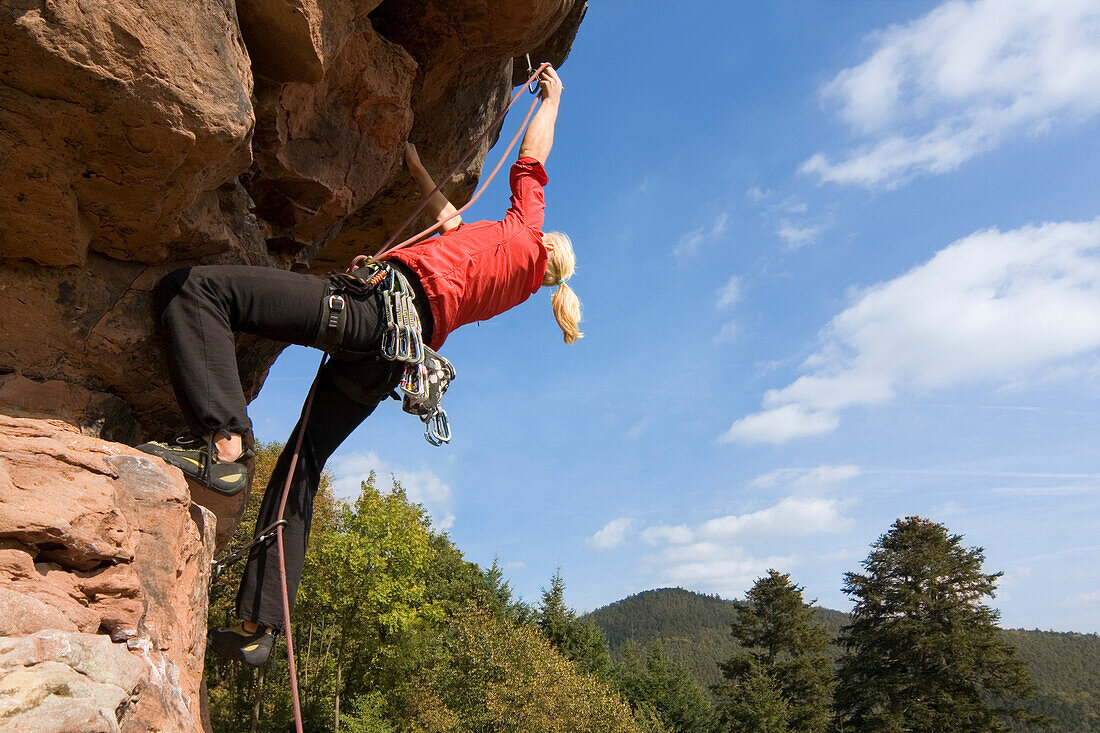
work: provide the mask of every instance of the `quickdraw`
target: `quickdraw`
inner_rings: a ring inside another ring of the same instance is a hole
[[[252,547],[274,538],[279,528],[287,526],[288,522],[284,519],[280,519],[257,534],[252,540],[240,547],[237,551],[225,556],[220,560],[211,561],[211,583],[216,582],[222,573],[245,556]]]
[[[451,433],[447,416],[441,405],[442,398],[456,374],[453,364],[429,347],[424,347],[424,356],[421,363],[407,365],[400,387],[404,395],[402,399],[402,409],[406,412],[418,416],[425,425],[425,438],[432,445],[439,446],[450,441]]]
[[[418,364],[423,361],[425,347],[422,334],[422,325],[415,304],[415,294],[406,278],[397,269],[389,268],[390,273],[381,292],[386,328],[382,338],[381,347],[382,356],[387,360]]]
[[[425,439],[435,447],[450,442],[451,433],[447,416],[441,405],[443,395],[456,374],[454,367],[448,360],[424,344],[421,323],[415,304],[415,292],[403,274],[395,268],[389,267],[389,275],[381,292],[386,329],[382,339],[381,352],[384,359],[407,364],[399,387],[403,393],[402,408],[405,412],[418,416],[425,425]]]

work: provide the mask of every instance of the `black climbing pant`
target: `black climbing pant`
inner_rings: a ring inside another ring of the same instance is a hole
[[[195,436],[227,431],[247,435],[251,427],[236,362],[233,332],[242,332],[301,345],[313,343],[321,317],[326,282],[317,277],[263,267],[233,266],[199,266],[173,272],[160,281],[156,294],[160,325],[165,338],[172,381],[183,415]],[[315,496],[324,465],[333,452],[398,384],[404,366],[376,357],[383,328],[378,294],[360,296],[345,293],[348,313],[343,347],[350,351],[332,356],[316,378],[313,407],[307,422],[285,512],[284,546],[289,600],[293,604],[302,569]],[[277,548],[274,539],[251,548],[237,600],[238,617],[281,630],[283,623]],[[300,421],[281,454],[266,488],[257,523],[257,532],[275,523]]]

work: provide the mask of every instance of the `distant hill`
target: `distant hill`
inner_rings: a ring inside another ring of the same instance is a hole
[[[642,592],[595,610],[582,617],[595,623],[607,635],[613,655],[617,655],[626,641],[632,639],[644,646],[658,639],[671,657],[681,662],[707,687],[721,680],[718,664],[739,649],[730,636],[730,625],[738,602],[696,593],[679,588],[665,588]],[[1050,716],[1054,724],[1044,730],[1056,733],[1100,733],[1100,638],[1096,635],[1017,630],[1007,630],[1003,632],[1016,647],[1021,658],[1029,664],[1036,692],[1032,709]],[[816,609],[818,619],[834,637],[848,620],[847,613],[826,609]]]

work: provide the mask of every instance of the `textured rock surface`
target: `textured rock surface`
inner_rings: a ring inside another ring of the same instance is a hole
[[[182,430],[151,316],[153,285],[168,271],[195,263],[237,263],[323,271],[343,264],[352,254],[377,248],[417,199],[401,163],[403,142],[413,138],[429,168],[440,173],[476,138],[507,100],[513,77],[512,58],[534,49],[534,60],[563,61],[585,7],[576,0],[431,0],[198,0],[186,3],[147,0],[89,3],[72,0],[0,0],[0,295],[0,413],[61,417],[89,433],[131,441]],[[280,346],[242,338],[239,350],[243,381],[254,396]],[[479,175],[488,143],[444,190],[459,202],[469,195]]]
[[[248,166],[252,122],[250,65],[238,31],[232,0],[201,0],[171,4],[158,0],[119,0],[109,3],[3,0],[0,4],[0,155],[5,164],[0,169],[0,222],[5,254],[55,266],[84,264],[89,247],[119,259],[152,262],[166,259],[165,242],[175,234],[179,215],[199,197]]]
[[[149,682],[150,672],[140,659],[129,652],[124,644],[114,643],[104,635],[46,630],[22,637],[0,639],[0,718],[5,730],[45,733],[72,733],[76,731],[121,731],[120,721],[130,722],[131,708]]]
[[[196,505],[180,473],[117,443],[171,435],[182,429],[152,313],[154,284],[169,271],[198,263],[234,263],[322,272],[379,246],[418,199],[401,162],[404,142],[412,138],[432,172],[447,170],[506,104],[516,73],[512,59],[534,49],[533,61],[563,61],[585,10],[583,0],[188,0],[0,0],[0,669],[0,729],[47,731],[193,731],[202,728],[201,679],[209,555],[235,529],[244,497],[224,501],[194,488]],[[282,345],[242,335],[238,341],[238,363],[248,396],[255,396]],[[444,189],[461,204],[475,185],[493,135]]]
[[[127,447],[85,436],[63,422],[0,417],[0,637],[0,684],[0,730],[115,730],[102,724],[105,709],[121,731],[193,731],[201,728],[200,694],[206,623],[206,598],[215,524],[210,512],[192,503],[181,473]],[[52,721],[61,727],[41,727],[32,721]]]

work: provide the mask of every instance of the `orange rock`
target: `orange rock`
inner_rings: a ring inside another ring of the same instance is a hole
[[[136,699],[119,709],[118,724],[128,731],[163,730],[200,731],[203,717],[200,695],[206,628],[207,589],[214,543],[214,516],[191,501],[182,473],[156,459],[124,446],[83,435],[63,422],[0,417],[0,611],[0,634],[14,639],[31,638],[46,628],[72,634],[101,634],[113,644],[93,648],[125,651],[148,670]],[[61,678],[43,673],[18,678],[21,697],[48,712],[57,704],[47,690]],[[101,688],[92,686],[75,696],[93,698],[80,720],[99,721],[95,700]],[[44,685],[41,696],[27,689],[36,684]],[[0,675],[4,675],[3,647],[0,643]],[[67,730],[102,730],[94,727]]]

